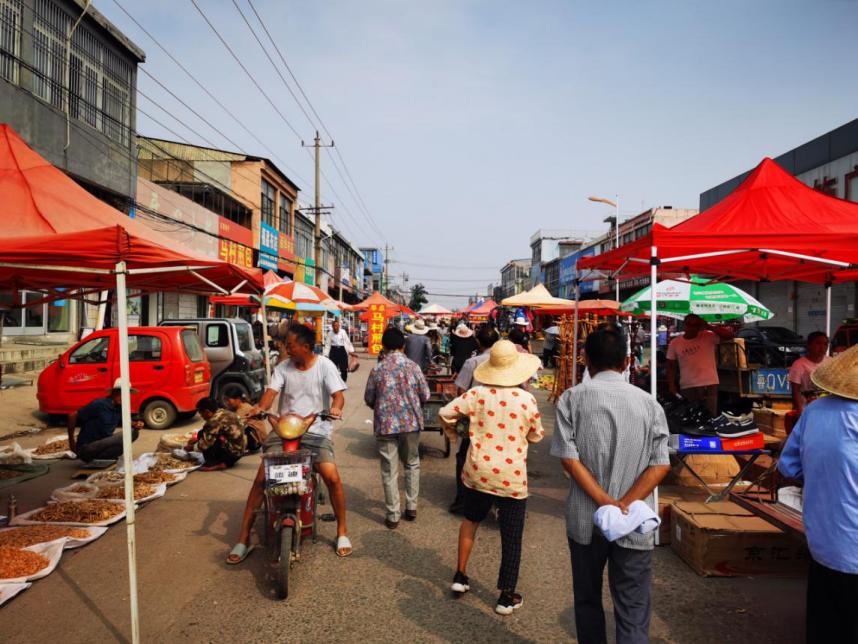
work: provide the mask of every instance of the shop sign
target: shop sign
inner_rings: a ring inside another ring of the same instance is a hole
[[[242,226],[219,215],[218,220],[218,237],[231,240],[247,247],[253,247],[253,236],[251,230]]]
[[[294,259],[294,238],[280,231],[279,236],[279,256],[284,259]]]
[[[315,286],[316,282],[316,270],[314,260],[309,258],[305,258],[304,275],[304,283]]]
[[[291,275],[294,275],[297,266],[293,263],[284,261],[281,259],[278,263],[278,269],[282,272],[287,273]]]
[[[260,251],[257,264],[259,268],[268,269],[276,272],[278,268],[278,259],[276,255],[271,255]]]
[[[222,238],[218,240],[218,256],[220,260],[244,268],[253,268],[253,249],[231,240]]]
[[[304,282],[305,276],[305,268],[303,264],[298,263],[295,266],[293,277],[293,280],[297,282]]]
[[[369,306],[368,337],[369,352],[373,355],[378,355],[382,348],[382,338],[385,328],[385,304],[374,304]]]
[[[787,396],[791,395],[791,387],[788,378],[789,369],[785,368],[763,368],[752,371],[750,377],[751,393],[761,395],[782,395]]]
[[[260,253],[263,253],[277,257],[279,253],[278,231],[271,226],[263,222],[260,222],[260,242],[259,247]]]
[[[342,266],[340,274],[340,283],[344,286],[348,287],[351,283],[350,274],[350,270],[348,266]]]

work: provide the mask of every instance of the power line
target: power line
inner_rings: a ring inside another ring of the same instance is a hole
[[[400,260],[391,260],[391,263],[428,268],[441,269],[472,270],[499,270],[499,268],[495,266],[462,266],[430,264],[411,262]]]

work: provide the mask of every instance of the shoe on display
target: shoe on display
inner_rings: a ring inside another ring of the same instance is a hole
[[[754,421],[753,413],[750,413],[738,415],[734,415],[725,411],[712,420],[712,426],[717,430],[718,430],[730,424],[746,424]]]
[[[759,430],[753,419],[749,419],[740,423],[730,423],[716,430],[717,435],[724,438],[736,438],[757,433]]]
[[[469,578],[465,575],[459,571],[457,571],[454,577],[453,583],[451,585],[451,590],[455,593],[461,594],[469,591]]]
[[[689,425],[683,425],[679,433],[694,436],[708,438],[712,438],[718,435],[716,431],[712,426],[710,422],[706,422]]]
[[[495,608],[495,612],[502,615],[509,615],[515,610],[519,609],[523,604],[523,599],[521,595],[517,593],[513,593],[505,591],[501,593]]]

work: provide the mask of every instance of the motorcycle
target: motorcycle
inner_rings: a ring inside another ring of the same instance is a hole
[[[290,571],[293,565],[300,560],[300,550],[303,539],[310,537],[316,543],[318,524],[317,508],[321,502],[321,479],[314,470],[313,455],[309,450],[300,448],[300,440],[317,418],[327,420],[333,417],[323,412],[303,416],[290,412],[279,417],[266,413],[258,414],[258,418],[267,417],[274,431],[283,442],[283,451],[263,453],[264,481],[263,527],[260,531],[260,537],[270,556],[270,561],[275,570],[275,584],[278,597],[283,600],[288,597]]]

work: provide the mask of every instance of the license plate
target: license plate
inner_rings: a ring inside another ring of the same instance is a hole
[[[276,483],[281,483],[298,482],[302,480],[302,466],[299,462],[298,464],[292,464],[274,465],[269,468],[269,479]]]
[[[203,372],[199,371],[195,373],[194,378],[194,382],[197,384],[202,383],[203,379]]]

